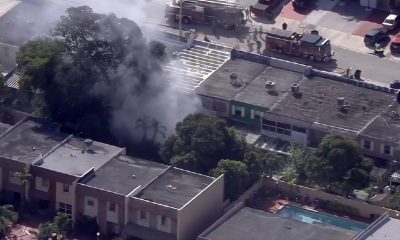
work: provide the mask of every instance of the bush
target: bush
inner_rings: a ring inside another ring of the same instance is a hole
[[[96,218],[86,216],[80,215],[82,216],[79,216],[75,224],[75,227],[79,233],[80,233],[91,236],[95,236],[99,229],[96,219]]]
[[[359,210],[356,208],[342,204],[335,202],[321,200],[320,203],[320,208],[328,210],[342,214],[357,216],[359,215]]]

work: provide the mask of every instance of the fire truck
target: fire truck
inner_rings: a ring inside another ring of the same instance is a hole
[[[174,20],[179,21],[180,13],[180,6],[182,6],[182,22],[185,24],[208,24],[213,25],[227,29],[233,29],[246,25],[246,20],[244,10],[245,8],[242,6],[233,2],[221,0],[180,0],[183,2],[173,0],[167,4],[166,11],[166,17]]]
[[[306,34],[301,34],[291,31],[274,28],[269,32],[267,32],[266,39],[266,48],[268,49],[275,50],[279,53],[283,54],[284,53],[291,55],[298,56],[309,59],[311,61],[319,61],[326,62],[330,60],[334,53],[331,48],[330,40],[326,39],[319,35],[316,31]]]
[[[270,19],[273,19],[277,14],[281,8],[282,6],[281,7],[282,0],[258,0],[258,1],[255,5],[251,7],[251,12],[257,17],[266,17]]]

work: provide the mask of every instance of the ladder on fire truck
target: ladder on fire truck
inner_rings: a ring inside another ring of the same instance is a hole
[[[242,5],[235,2],[237,1],[233,0],[180,0],[183,1],[183,5],[187,4],[190,5],[204,6],[217,7],[226,7],[239,9],[243,9],[246,8]],[[177,0],[179,6],[179,0],[178,1]]]

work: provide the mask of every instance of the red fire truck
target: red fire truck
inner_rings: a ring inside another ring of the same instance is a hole
[[[214,24],[225,29],[234,29],[241,26],[245,25],[246,21],[244,11],[244,7],[240,5],[228,1],[218,0],[181,0],[182,3],[176,0],[172,0],[166,7],[166,17],[178,21],[180,14],[180,6],[182,6],[182,22],[185,24]]]
[[[251,7],[251,12],[257,17],[266,17],[270,19],[273,19],[277,14],[280,9],[282,1],[283,0],[258,0],[258,1],[255,5]]]
[[[330,40],[324,38],[314,31],[312,34],[298,34],[296,32],[274,28],[266,34],[266,48],[268,49],[275,50],[279,53],[285,53],[290,55],[299,56],[309,59],[311,61],[319,61],[326,62],[330,60],[334,53],[331,48]]]

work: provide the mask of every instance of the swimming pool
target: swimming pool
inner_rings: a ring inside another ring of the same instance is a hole
[[[328,224],[345,229],[354,231],[359,232],[363,231],[369,225],[362,223],[358,222],[341,218],[331,215],[312,211],[302,208],[291,205],[286,205],[276,213],[281,216],[286,217],[310,224],[317,223]]]

